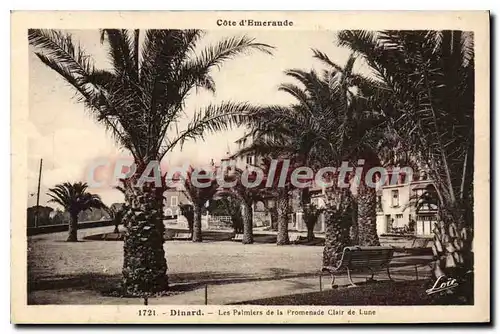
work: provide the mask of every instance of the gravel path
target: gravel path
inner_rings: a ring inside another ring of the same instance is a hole
[[[261,244],[245,245],[234,242],[212,242],[194,243],[187,241],[166,241],[165,246],[167,257],[169,280],[172,286],[182,290],[182,293],[166,297],[151,299],[150,304],[202,304],[204,300],[204,285],[209,284],[209,301],[217,304],[239,302],[246,300],[303,292],[318,291],[319,287],[318,271],[321,265],[322,247],[316,246],[277,246],[273,244]],[[122,299],[102,296],[100,292],[103,288],[117,283],[120,279],[123,259],[123,241],[84,241],[76,243],[65,243],[67,233],[55,233],[30,237],[28,241],[28,273],[30,289],[28,300],[30,304],[139,304],[143,301],[136,299]],[[89,235],[110,232],[113,227],[102,227],[79,231],[79,238]],[[405,279],[413,275],[413,267],[400,267],[399,279]],[[328,280],[325,275],[323,284],[326,288]],[[421,267],[421,275],[425,275],[425,268]],[[395,264],[402,259],[395,259]]]

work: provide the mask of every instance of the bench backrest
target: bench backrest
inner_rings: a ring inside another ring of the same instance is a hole
[[[373,268],[371,269],[383,267],[388,265],[392,259],[394,251],[394,249],[390,247],[376,246],[367,246],[363,247],[359,246],[353,246],[349,247],[345,247],[343,251],[341,262],[340,266],[355,270],[356,269]]]

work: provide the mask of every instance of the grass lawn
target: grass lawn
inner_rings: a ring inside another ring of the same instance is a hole
[[[347,287],[319,292],[315,292],[247,301],[243,304],[266,305],[355,305],[359,306],[368,305],[447,305],[454,304],[456,305],[465,304],[465,301],[456,300],[452,300],[447,296],[441,296],[437,294],[431,295],[427,295],[425,291],[431,285],[429,280],[419,280],[417,281],[409,281],[389,282],[389,281],[369,283],[358,287],[348,288]]]

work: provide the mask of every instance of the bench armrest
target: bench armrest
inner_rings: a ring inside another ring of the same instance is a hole
[[[328,272],[330,273],[335,272],[339,269],[336,267],[329,266],[326,266],[322,267],[321,271],[324,272]]]

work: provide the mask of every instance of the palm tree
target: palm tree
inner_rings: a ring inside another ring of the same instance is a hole
[[[86,191],[89,186],[85,183],[80,182],[72,183],[67,182],[57,185],[53,188],[50,188],[47,194],[51,198],[49,201],[60,205],[70,214],[69,233],[67,240],[69,242],[74,242],[78,241],[77,235],[78,225],[78,216],[82,211],[94,209],[105,209],[106,207],[102,202],[100,197],[98,195],[92,194]]]
[[[113,67],[111,71],[96,68],[93,61],[68,33],[52,30],[29,29],[28,39],[39,59],[63,78],[74,88],[78,98],[92,114],[97,122],[105,127],[119,144],[131,153],[136,168],[125,184],[126,195],[125,199],[129,209],[125,217],[127,230],[124,245],[123,284],[124,294],[141,296],[162,291],[169,287],[166,273],[167,267],[163,245],[164,241],[164,227],[162,219],[163,187],[149,183],[138,182],[143,172],[157,174],[159,167],[149,168],[151,161],[159,161],[175,147],[190,139],[202,138],[207,131],[219,131],[244,121],[245,112],[253,110],[248,103],[224,102],[217,106],[211,105],[196,113],[184,130],[178,130],[178,123],[184,113],[186,97],[199,88],[215,92],[215,83],[212,77],[212,70],[221,67],[225,61],[253,50],[270,53],[271,47],[247,37],[228,38],[198,51],[199,43],[204,33],[200,30],[146,30],[141,34],[140,30],[106,29],[101,30],[101,43],[107,43],[110,62]],[[199,237],[195,228],[195,238]]]
[[[435,247],[443,251],[436,252],[435,275],[455,275],[471,270],[473,265],[471,247],[473,215],[474,99],[474,49],[472,33],[460,31],[381,31],[377,32],[357,31],[343,31],[338,34],[339,44],[348,47],[354,51],[368,64],[375,74],[375,79],[371,80],[374,93],[370,101],[373,107],[384,111],[390,120],[393,131],[398,135],[416,158],[427,168],[434,183],[437,197],[439,201],[439,216],[442,221],[436,229]],[[443,246],[439,240],[444,240]]]
[[[290,243],[288,230],[290,218],[289,219],[290,209],[290,192],[292,191],[291,176],[291,171],[289,170],[285,172],[285,176],[283,184],[280,185],[280,176],[285,167],[285,161],[283,158],[277,159],[275,165],[272,164],[272,160],[268,157],[262,158],[261,166],[265,176],[265,181],[267,196],[271,196],[275,198],[275,205],[277,217],[277,238],[276,245],[286,245]],[[271,187],[266,187],[269,183]]]
[[[239,234],[243,233],[243,222],[241,206],[240,200],[239,200],[234,196],[225,196],[219,193],[216,196],[221,198],[216,199],[217,205],[223,215],[227,215],[230,216],[234,234]]]
[[[360,157],[367,158],[372,149],[377,133],[372,128],[377,126],[371,113],[364,113],[363,100],[351,91],[351,76],[364,85],[364,80],[352,73],[355,58],[351,57],[344,69],[335,64],[325,55],[315,50],[315,56],[330,66],[322,75],[314,71],[290,70],[285,73],[300,84],[283,84],[279,89],[294,97],[296,102],[288,107],[275,106],[263,109],[252,116],[250,126],[252,130],[247,136],[253,140],[242,152],[265,155],[273,154],[288,158],[293,158],[297,166],[310,166],[317,170],[325,166],[339,166],[343,160],[356,161]],[[376,231],[374,192],[367,188],[364,196],[361,190],[358,199],[362,201],[361,219],[363,227],[359,230],[363,232],[362,244],[371,245],[379,243]],[[327,204],[325,215],[331,218],[343,215],[343,210],[345,199],[344,192],[340,190],[338,198]],[[302,192],[302,207],[309,203],[309,195],[307,191]],[[334,228],[342,228],[346,226],[327,222],[327,226]],[[369,166],[374,164],[368,158],[364,175]],[[285,205],[286,201],[282,200],[277,203]]]
[[[128,209],[126,204],[124,203],[114,203],[108,208],[106,210],[110,217],[113,221],[114,226],[114,230],[113,233],[119,233],[119,225],[124,223],[123,221],[126,213]],[[119,191],[125,196],[126,194],[125,188],[122,186],[115,186],[115,189]],[[124,179],[120,180],[120,181],[123,186],[125,184]]]
[[[194,212],[193,205],[191,204],[179,204],[180,213],[185,217],[188,223],[188,228],[191,235],[191,239],[193,238],[194,222]]]
[[[325,124],[321,124],[323,118],[322,109],[316,107],[313,100],[304,89],[294,84],[285,83],[279,86],[279,90],[288,94],[295,98],[297,102],[290,106],[270,106],[253,113],[248,120],[249,132],[238,141],[245,146],[236,154],[241,156],[248,155],[254,155],[267,158],[262,166],[268,172],[264,175],[270,175],[271,163],[271,158],[279,159],[279,164],[273,168],[275,176],[279,176],[285,160],[290,161],[290,168],[307,166],[315,162],[314,156],[329,141],[323,136]],[[288,228],[290,205],[290,193],[293,189],[290,178],[291,171],[289,169],[284,187],[278,187],[278,177],[272,182],[274,189],[275,205],[274,209],[277,215],[278,235],[277,244],[289,244]],[[312,84],[305,89],[313,88],[314,84],[311,80],[319,79],[314,72],[309,73],[298,70],[289,70],[285,72],[288,76],[296,79],[305,85]],[[300,189],[302,206],[306,205],[309,201],[308,187]]]
[[[113,222],[114,228],[113,234],[114,233],[119,233],[119,226],[123,221],[123,217],[126,211],[126,206],[122,203],[114,203],[106,210],[110,217]]]
[[[308,241],[313,241],[315,237],[314,232],[314,227],[316,226],[318,219],[321,215],[324,210],[316,205],[312,203],[308,204],[303,207],[303,215],[304,219],[307,229],[307,237]]]
[[[243,233],[242,244],[253,244],[253,204],[258,201],[264,200],[269,195],[269,191],[265,187],[265,182],[264,178],[260,183],[252,187],[247,187],[243,179],[245,176],[247,182],[251,184],[255,183],[257,179],[256,173],[248,169],[249,166],[246,166],[246,171],[235,167],[225,173],[226,182],[235,182],[234,186],[220,189],[217,193],[218,196],[232,197],[240,204],[240,214],[243,224]]]
[[[324,211],[325,219],[325,244],[323,252],[323,266],[337,266],[337,261],[340,260],[344,247],[351,245],[352,241],[350,237],[350,228],[352,224],[353,210],[355,208],[353,205],[354,200],[350,191],[347,188],[337,189],[328,188],[325,193],[328,205],[326,207]]]
[[[362,172],[358,180],[354,180],[356,184],[357,220],[352,229],[354,238],[362,245],[370,246],[380,245],[376,228],[376,189],[366,185],[366,174],[372,167],[381,167],[381,162],[377,153],[381,140],[384,140],[385,132],[378,131],[381,123],[380,115],[371,111],[365,96],[371,96],[374,90],[368,85],[371,81],[354,73],[354,67],[356,60],[356,55],[352,52],[343,68],[335,63],[325,54],[318,50],[313,50],[315,58],[321,61],[329,67],[329,78],[328,83],[331,89],[340,101],[340,122],[334,143],[347,159],[353,162],[358,167],[362,167]],[[361,159],[364,164],[357,164]]]
[[[210,171],[201,169],[201,170],[191,168],[187,172],[185,178],[181,178],[182,184],[182,190],[186,196],[191,201],[193,208],[193,221],[192,242],[202,242],[202,212],[203,208],[207,202],[213,199],[219,188],[218,180],[212,175],[210,175]],[[193,174],[196,173],[200,176],[196,181],[205,186],[201,187],[194,182]]]
[[[270,226],[271,230],[276,231],[277,231],[278,227],[278,217],[277,210],[275,202],[274,201],[272,206],[269,205],[268,201],[266,201],[266,210],[268,213],[270,217]]]

